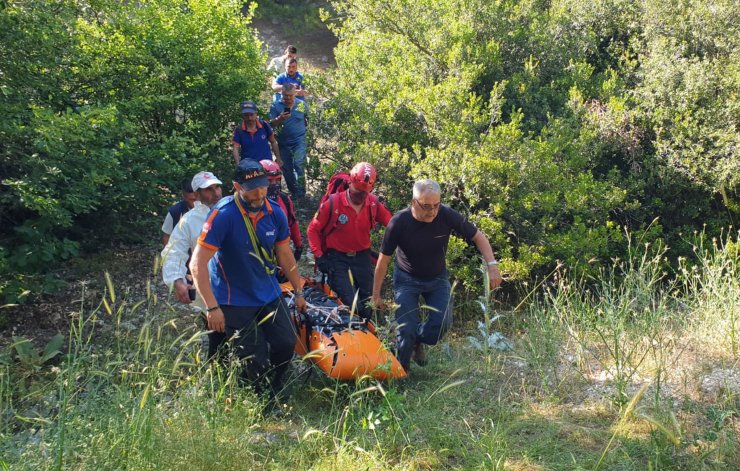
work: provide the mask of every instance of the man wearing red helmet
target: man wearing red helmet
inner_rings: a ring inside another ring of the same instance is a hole
[[[294,206],[290,196],[281,190],[282,172],[280,166],[275,162],[271,160],[262,160],[260,163],[267,173],[269,185],[267,191],[267,198],[276,202],[286,214],[290,233],[290,238],[293,243],[294,249],[294,259],[299,260],[303,250],[300,230],[295,213]]]
[[[333,194],[321,204],[314,218],[308,226],[307,233],[310,248],[316,258],[317,267],[329,276],[329,284],[344,304],[352,306],[357,296],[357,313],[363,317],[369,318],[372,310],[366,305],[372,293],[374,267],[371,262],[370,233],[377,222],[386,227],[392,216],[389,210],[379,202],[376,196],[371,194],[377,178],[375,168],[367,162],[360,162],[351,169],[349,188],[345,191]]]

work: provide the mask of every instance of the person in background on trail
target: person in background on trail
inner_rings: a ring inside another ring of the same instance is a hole
[[[435,345],[452,323],[451,287],[445,261],[449,237],[453,234],[475,244],[485,261],[492,289],[498,287],[502,280],[490,243],[485,235],[456,211],[447,206],[441,204],[441,192],[439,184],[432,180],[421,180],[414,184],[411,206],[395,214],[388,225],[383,237],[379,258],[375,269],[372,296],[372,305],[379,307],[383,306],[381,295],[382,284],[392,255],[398,248],[393,279],[393,287],[397,308],[395,315],[398,325],[396,344],[398,360],[408,373],[412,357],[422,367],[426,362],[424,345]],[[428,319],[420,325],[419,312],[419,300],[421,296],[430,308]]]
[[[306,304],[295,260],[290,249],[287,218],[280,207],[272,204],[266,197],[269,182],[265,170],[259,163],[248,159],[240,162],[236,169],[233,185],[234,195],[223,198],[211,211],[204,225],[190,264],[197,292],[205,302],[209,329],[226,334],[237,357],[247,363],[241,372],[241,379],[252,385],[258,394],[267,394],[271,401],[282,389],[283,376],[293,355],[297,334],[274,272],[279,265],[294,288],[296,310],[305,312]]]
[[[233,156],[237,166],[241,160],[248,159],[253,160],[257,165],[260,160],[272,160],[272,154],[275,154],[275,161],[282,166],[282,161],[280,155],[280,151],[271,126],[265,121],[261,119],[257,116],[257,109],[255,103],[251,101],[243,101],[241,104],[242,123],[235,128],[232,141],[233,147]]]
[[[270,111],[270,123],[277,131],[277,140],[282,161],[283,174],[289,191],[294,198],[303,198],[306,192],[305,169],[307,148],[306,143],[306,131],[309,109],[307,102],[295,99],[296,92],[292,84],[286,84],[281,95],[281,100],[273,102]]]
[[[298,63],[297,59],[294,58],[285,60],[285,72],[280,74],[273,80],[272,89],[276,92],[275,101],[279,101],[279,94],[283,93],[283,85],[290,84],[294,85],[296,91],[295,95],[299,100],[303,100],[307,93],[303,85],[303,75],[298,70]]]
[[[173,229],[178,223],[181,217],[191,209],[193,208],[196,200],[196,195],[191,186],[191,181],[187,179],[182,180],[180,185],[182,193],[182,200],[169,208],[165,219],[161,229],[164,234],[162,238],[162,245],[166,247]]]
[[[267,192],[267,198],[272,201],[275,201],[281,208],[286,215],[290,234],[290,238],[293,243],[294,248],[293,253],[295,260],[299,260],[303,251],[303,245],[299,225],[295,213],[293,203],[289,195],[283,192],[281,188],[282,176],[282,172],[279,166],[274,162],[270,160],[264,160],[259,162],[267,173],[268,180],[269,184]]]
[[[276,76],[284,71],[285,63],[287,59],[297,59],[297,49],[294,45],[290,45],[286,47],[283,55],[272,58],[268,63],[267,70],[271,72]]]
[[[307,230],[309,245],[315,257],[316,265],[320,271],[328,275],[329,285],[345,305],[352,306],[357,295],[357,313],[364,318],[371,318],[372,309],[366,305],[371,296],[373,283],[373,266],[371,260],[371,245],[370,234],[377,222],[386,227],[392,216],[389,210],[379,202],[376,196],[369,193],[373,190],[377,177],[375,169],[370,163],[360,162],[351,169],[349,188],[345,191],[332,194],[322,203]]]
[[[202,171],[193,176],[191,186],[197,197],[193,209],[184,215],[172,231],[169,241],[161,253],[162,261],[162,275],[164,283],[174,291],[175,297],[178,301],[184,304],[194,303],[201,312],[205,313],[206,307],[201,298],[196,296],[188,268],[190,256],[195,247],[209,211],[222,197],[221,181],[210,172]],[[208,336],[208,358],[213,358],[225,338],[224,333],[210,332]]]

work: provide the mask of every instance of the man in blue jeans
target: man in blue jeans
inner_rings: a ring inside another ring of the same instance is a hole
[[[491,287],[496,289],[502,281],[492,249],[486,236],[456,211],[447,206],[441,205],[441,191],[438,183],[432,180],[421,180],[414,183],[411,207],[396,213],[386,228],[374,276],[372,303],[377,306],[382,306],[381,289],[392,254],[398,249],[393,280],[395,301],[398,306],[395,315],[399,325],[396,339],[397,359],[408,373],[412,357],[421,367],[426,363],[424,345],[435,345],[450,326],[452,321],[451,289],[445,261],[449,238],[453,234],[475,244],[485,261],[488,270]],[[424,297],[425,304],[431,308],[427,320],[421,324],[419,317],[419,298]]]
[[[306,127],[308,118],[308,104],[303,100],[296,100],[296,88],[288,82],[283,87],[281,100],[273,102],[270,112],[270,123],[276,130],[279,151],[282,158],[282,171],[287,186],[293,198],[302,198],[305,194]]]

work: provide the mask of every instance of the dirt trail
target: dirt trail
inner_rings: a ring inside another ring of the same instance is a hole
[[[301,28],[295,29],[295,22],[282,22],[277,18],[260,18],[254,20],[253,25],[257,31],[259,37],[265,45],[270,58],[281,55],[287,46],[292,44],[297,47],[299,59],[299,69],[303,71],[323,71],[330,67],[335,65],[334,48],[339,40],[325,27]]]

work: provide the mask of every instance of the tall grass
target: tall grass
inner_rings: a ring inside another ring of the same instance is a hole
[[[740,355],[740,243],[740,231],[733,238],[729,236],[707,242],[703,234],[697,235],[694,245],[695,259],[681,259],[679,268],[682,297],[685,312],[689,313],[696,339],[717,354],[722,355],[730,354],[736,361]]]
[[[683,260],[678,275],[667,271],[665,248],[635,245],[628,260],[616,262],[595,279],[575,279],[560,275],[533,295],[524,315],[526,333],[512,337],[514,352],[471,348],[465,337],[451,333],[450,350],[430,349],[430,366],[415,369],[407,382],[382,384],[364,377],[355,383],[338,383],[318,373],[307,378],[305,365],[296,360],[281,417],[263,416],[261,400],[237,382],[238,368],[203,362],[200,339],[203,334],[190,315],[159,301],[150,284],[142,300],[116,293],[114,280],[107,278],[105,295],[95,306],[83,302],[72,320],[65,356],[57,364],[29,369],[18,363],[0,362],[0,466],[23,469],[477,469],[560,469],[733,468],[740,464],[740,452],[733,426],[738,414],[738,398],[727,393],[721,400],[705,399],[681,414],[674,406],[682,400],[662,390],[688,342],[709,346],[705,351],[720,358],[737,358],[737,326],[734,309],[740,294],[737,249],[729,240],[704,248],[697,243],[696,261]],[[602,384],[602,397],[593,395],[593,384]],[[544,398],[530,391],[545,391]]]

